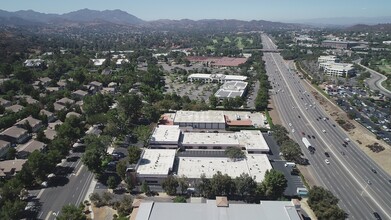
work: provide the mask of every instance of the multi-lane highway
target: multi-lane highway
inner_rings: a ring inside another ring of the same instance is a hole
[[[290,70],[280,54],[276,53],[264,53],[264,58],[266,65],[266,70],[273,88],[271,92],[273,100],[279,113],[281,119],[290,133],[293,139],[302,146],[302,150],[305,156],[310,161],[309,169],[314,178],[324,187],[332,191],[340,200],[339,205],[348,215],[348,219],[375,219],[373,213],[377,212],[385,219],[391,219],[391,177],[387,174],[373,161],[355,145],[354,141],[349,140],[346,145],[344,142],[349,138],[336,122],[332,121],[327,114],[316,101],[314,97],[306,90],[297,74]],[[277,47],[266,34],[262,34],[263,48],[273,50]],[[315,147],[315,153],[311,154],[305,147],[301,140],[304,135],[307,138],[313,147]],[[329,164],[324,161],[328,158]],[[324,153],[328,152],[329,158]]]

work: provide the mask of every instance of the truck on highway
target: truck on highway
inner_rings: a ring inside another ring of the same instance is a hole
[[[304,137],[303,136],[302,141],[306,147],[310,152],[310,153],[314,153],[315,149],[310,143],[306,137]]]

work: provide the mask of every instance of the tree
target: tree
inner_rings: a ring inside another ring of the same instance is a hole
[[[126,174],[127,164],[126,160],[122,160],[118,162],[116,166],[116,171],[118,175],[123,180],[125,180]]]
[[[132,211],[132,205],[133,201],[131,196],[128,195],[124,195],[122,199],[117,206],[117,209],[119,216],[128,216]]]
[[[284,174],[279,171],[272,169],[271,171],[267,170],[265,174],[264,179],[261,184],[264,192],[267,197],[274,199],[280,198],[283,194],[287,186],[287,181],[284,176]]]
[[[0,219],[12,219],[10,220],[22,219],[23,216],[22,216],[24,209],[26,205],[26,202],[21,201],[17,199],[18,200],[11,201],[13,200],[4,200],[3,204],[0,203],[2,205],[0,209]]]
[[[116,178],[114,176],[110,176],[107,181],[108,186],[110,189],[114,189],[118,186],[118,182]]]
[[[200,194],[202,196],[207,198],[211,198],[213,194],[211,185],[211,181],[210,180],[206,178],[205,174],[201,174],[200,179],[196,186],[197,190]]]
[[[132,192],[132,191],[135,187],[135,185],[131,177],[127,177],[125,181],[126,183],[126,187],[128,191],[128,192]]]
[[[182,194],[185,194],[188,188],[189,184],[189,182],[186,176],[183,175],[177,179],[178,181],[179,186]]]
[[[293,161],[297,163],[300,163],[301,159],[301,155],[302,153],[300,147],[297,143],[290,139],[289,140],[282,143],[280,150],[286,160],[291,161]]]
[[[167,194],[173,196],[171,195],[175,195],[177,191],[177,189],[179,185],[178,181],[174,176],[170,175],[162,182],[162,187]]]
[[[288,140],[289,139],[288,135],[288,131],[287,130],[284,126],[280,125],[274,125],[272,128],[272,134],[273,136],[276,140],[279,145],[281,145],[283,142]]]
[[[186,198],[183,196],[176,196],[173,200],[174,203],[187,203]]]
[[[95,192],[91,194],[90,193],[89,199],[90,197],[90,201],[97,207],[100,207],[104,205],[104,203],[102,199],[102,198],[99,193]]]
[[[139,147],[135,146],[132,146],[128,147],[128,153],[129,163],[132,164],[136,164],[140,158],[142,151]]]
[[[141,190],[142,192],[146,194],[149,194],[150,193],[150,189],[147,183],[145,181],[142,183]]]
[[[235,178],[236,190],[238,191],[236,191],[242,198],[249,197],[255,195],[257,184],[253,178],[247,174],[246,173],[242,173],[240,176]]]
[[[214,94],[213,94],[209,96],[209,103],[211,107],[212,108],[216,108],[216,107],[218,103],[218,101],[217,96],[216,98]]]
[[[17,152],[17,150],[15,148],[11,147],[12,148],[8,148],[6,156],[6,160],[8,160],[15,159]]]
[[[105,191],[104,193],[103,191],[102,197],[101,195],[102,201],[105,205],[110,205],[111,203],[112,198],[113,200],[113,194],[107,191]]]
[[[149,126],[145,125],[140,125],[135,128],[134,132],[138,140],[142,142],[144,147],[147,147],[148,145],[149,140],[151,133],[151,128]]]
[[[225,151],[225,155],[230,158],[235,160],[240,159],[242,159],[246,157],[244,153],[240,148],[234,147],[228,147]]]
[[[346,217],[344,211],[337,206],[339,200],[329,191],[321,187],[315,186],[309,190],[309,192],[308,203],[312,210],[314,210],[315,215],[321,220],[332,219],[345,219]]]
[[[236,187],[234,182],[231,177],[226,174],[223,175],[219,170],[216,174],[214,174],[210,182],[211,183],[212,193],[214,196],[221,195],[225,195],[229,196],[234,194],[236,190]]]
[[[76,220],[85,220],[87,219],[83,212],[83,210],[76,206],[72,204],[70,205],[64,205],[60,213],[57,217],[58,220],[71,220],[69,219]]]

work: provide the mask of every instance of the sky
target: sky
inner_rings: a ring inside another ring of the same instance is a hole
[[[372,17],[391,16],[391,0],[193,0],[191,1],[185,0],[86,0],[1,0],[0,9],[10,11],[26,10],[31,9],[35,11],[46,13],[54,13],[61,14],[86,8],[96,10],[107,10],[120,9],[147,21],[161,19],[191,19],[195,20],[204,19],[230,19],[251,20],[288,21],[294,21],[318,18],[349,17]]]

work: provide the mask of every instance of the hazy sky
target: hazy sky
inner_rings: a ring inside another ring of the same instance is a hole
[[[1,4],[0,9],[11,11],[24,10],[31,9],[35,11],[47,13],[65,13],[85,8],[97,10],[116,9],[121,9],[144,20],[169,19],[181,19],[185,18],[198,20],[199,19],[225,19],[258,20],[284,21],[317,18],[342,17],[362,17],[391,16],[391,0],[193,0],[191,1],[183,0],[84,0],[0,0]]]

